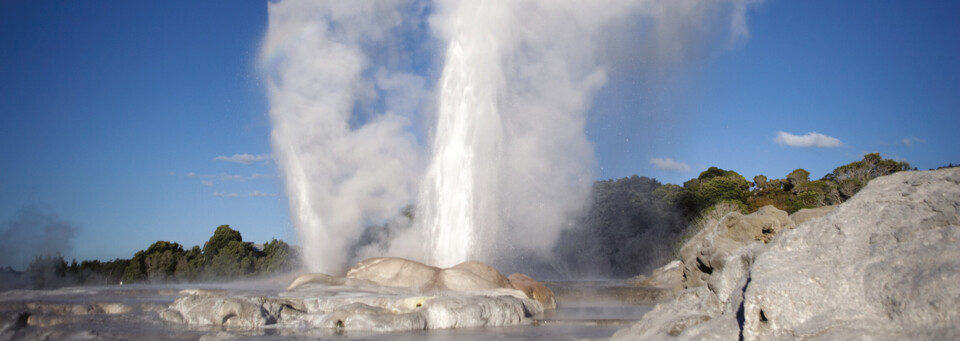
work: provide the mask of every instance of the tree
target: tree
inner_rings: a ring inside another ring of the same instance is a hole
[[[274,238],[269,242],[265,243],[261,257],[257,258],[255,266],[257,275],[265,275],[289,271],[293,270],[299,267],[299,256],[297,251],[291,247],[285,242]]]
[[[753,186],[758,190],[762,190],[767,188],[768,184],[768,180],[766,176],[762,175],[758,175],[754,177]]]
[[[204,260],[201,248],[194,245],[192,249],[183,253],[178,257],[175,270],[174,275],[179,281],[192,281],[198,279],[204,269]]]
[[[208,278],[215,279],[230,279],[235,278],[252,273],[254,269],[255,252],[250,244],[235,240],[231,240],[224,246],[220,248],[209,264],[205,273]]]
[[[225,247],[232,241],[242,242],[242,237],[239,231],[234,230],[228,225],[219,225],[213,235],[205,244],[203,247],[203,254],[208,263],[218,254],[221,249]]]
[[[882,159],[879,153],[865,154],[862,160],[838,167],[832,172],[833,178],[837,182],[839,189],[839,193],[846,199],[850,198],[872,179],[881,176],[890,174],[901,171],[909,171],[911,168],[908,162],[902,162],[886,159]]]
[[[808,182],[810,173],[802,168],[798,168],[787,175],[786,180],[789,186],[787,190],[791,190],[795,193],[799,193],[798,188]]]
[[[138,251],[128,265],[123,276],[123,280],[127,282],[147,281],[156,282],[163,282],[172,278],[175,272],[178,258],[184,252],[182,247],[178,243],[166,241],[157,241],[149,246],[146,250]]]

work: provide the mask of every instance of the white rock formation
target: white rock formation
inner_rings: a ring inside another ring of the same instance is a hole
[[[295,279],[288,289],[274,296],[253,295],[239,296],[200,290],[186,290],[159,316],[167,321],[200,326],[224,326],[248,329],[269,326],[317,328],[370,331],[379,332],[529,324],[532,316],[543,312],[544,306],[555,307],[552,291],[525,275],[513,274],[509,279],[487,265],[477,262],[466,262],[450,268],[441,269],[405,259],[391,258],[376,258],[362,261],[348,271],[347,278],[342,278],[319,274],[306,274]]]
[[[705,280],[707,285],[687,289],[673,302],[659,305],[636,324],[617,333],[614,339],[753,340],[795,340],[873,339],[878,340],[926,339],[960,339],[960,209],[960,168],[936,171],[898,173],[873,180],[856,196],[825,216],[809,220],[794,229],[783,231],[767,245],[752,243],[735,250],[725,250],[722,257],[712,256],[724,265],[714,268]]]

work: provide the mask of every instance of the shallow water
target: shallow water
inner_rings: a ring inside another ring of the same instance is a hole
[[[558,308],[532,317],[530,324],[515,326],[430,330],[378,333],[373,332],[339,331],[331,329],[280,327],[268,326],[256,329],[241,329],[222,327],[201,327],[165,322],[157,314],[176,299],[180,290],[191,288],[219,291],[231,296],[248,295],[276,296],[282,291],[270,285],[204,284],[157,286],[117,286],[79,287],[40,291],[10,291],[0,294],[0,339],[55,339],[92,337],[110,339],[198,339],[202,337],[240,338],[258,340],[301,339],[382,340],[573,340],[609,338],[617,331],[638,320],[652,308],[651,301],[640,305],[638,297],[650,297],[649,289],[638,288],[626,282],[552,282],[547,284],[557,293]]]

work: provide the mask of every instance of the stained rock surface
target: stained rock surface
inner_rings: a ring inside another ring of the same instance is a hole
[[[908,339],[960,339],[960,242],[960,168],[933,171],[903,172],[875,179],[853,198],[825,215],[810,218],[793,229],[782,230],[766,244],[761,241],[743,240],[747,233],[724,234],[723,228],[742,226],[738,223],[722,223],[702,238],[692,240],[683,260],[687,287],[674,301],[658,305],[638,323],[617,333],[613,340],[655,339],[710,340],[824,340],[847,339],[897,340]]]

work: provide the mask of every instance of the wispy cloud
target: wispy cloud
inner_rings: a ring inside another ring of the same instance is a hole
[[[261,191],[252,191],[254,192],[250,192],[249,195],[251,197],[272,197],[277,196],[277,194],[260,192]]]
[[[674,160],[670,158],[652,158],[649,160],[657,169],[672,172],[686,172],[690,170],[690,166],[684,163]]]
[[[212,160],[231,162],[244,164],[248,165],[257,162],[273,160],[270,154],[260,154],[256,155],[244,153],[245,154],[235,154],[231,156],[217,156]]]
[[[207,185],[211,185],[213,180],[222,182],[233,181],[241,182],[244,181],[255,180],[272,178],[274,175],[261,173],[252,173],[249,175],[233,174],[224,172],[216,174],[199,174],[192,172],[184,174],[188,177],[194,177],[204,179],[201,183]]]
[[[810,132],[804,135],[794,135],[780,130],[774,140],[777,144],[795,147],[807,147],[830,148],[839,147],[843,145],[839,139],[815,132]]]
[[[240,195],[237,193],[236,193],[215,192],[212,194],[217,197],[226,198],[238,198]]]
[[[203,180],[202,179],[201,184],[208,186],[212,186],[215,184],[212,181],[208,180]]]
[[[922,143],[927,142],[923,139],[922,139],[915,137],[911,137],[909,138],[905,138],[901,140],[901,143],[908,147],[913,146],[914,143]]]

